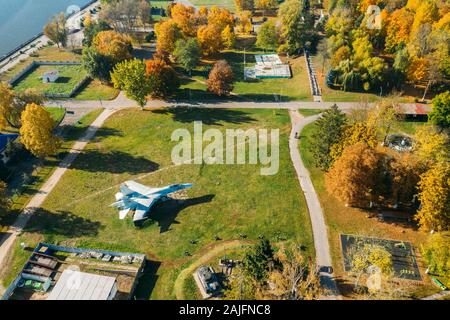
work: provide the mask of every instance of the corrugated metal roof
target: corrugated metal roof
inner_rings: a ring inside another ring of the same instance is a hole
[[[62,274],[52,291],[51,291],[47,300],[107,300],[114,287],[116,279],[111,277],[69,270],[65,270]]]

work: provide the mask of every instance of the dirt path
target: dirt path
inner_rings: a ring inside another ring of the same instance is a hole
[[[191,275],[196,269],[224,251],[224,250],[237,248],[240,246],[247,244],[248,243],[243,241],[237,240],[233,240],[231,241],[223,242],[214,246],[213,248],[208,249],[207,253],[200,257],[196,260],[188,267],[180,272],[180,273],[175,281],[174,286],[175,293],[177,300],[185,300],[183,289],[183,285],[189,275]]]

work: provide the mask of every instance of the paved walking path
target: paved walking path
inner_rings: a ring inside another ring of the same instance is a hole
[[[450,295],[450,291],[448,290],[444,291],[442,291],[438,293],[432,295],[421,299],[422,300],[436,300],[441,299],[445,297]]]
[[[168,101],[158,100],[148,100],[145,107],[150,108],[175,107],[218,108],[240,108],[244,109],[248,108],[252,109],[256,108],[271,109],[328,109],[336,103],[341,110],[350,110],[354,109],[367,108],[368,105],[358,102],[311,102],[313,101],[269,102],[239,101],[237,97],[235,101],[214,100],[204,101],[178,101],[172,100]],[[122,91],[114,100],[104,101],[98,101],[92,100],[88,101],[68,100],[56,100],[48,101],[45,105],[50,107],[55,106],[61,106],[71,110],[75,110],[79,108],[86,108],[94,109],[100,106],[107,109],[111,108],[128,107],[132,107],[137,106],[136,102],[128,99]],[[416,113],[416,103],[402,103],[401,107],[404,113]],[[423,106],[422,109],[430,112],[431,106]],[[369,105],[376,105],[375,102]]]
[[[0,239],[0,266],[2,266],[17,237],[25,227],[33,213],[43,204],[47,197],[52,191],[72,163],[85,147],[89,141],[93,138],[98,129],[103,125],[104,121],[118,109],[105,109],[93,122],[86,130],[85,134],[76,142],[74,144],[69,153],[61,162],[58,167],[40,189],[33,197],[23,210],[6,234],[3,235]]]
[[[291,118],[292,128],[289,140],[289,147],[292,160],[303,192],[306,200],[312,226],[313,236],[316,255],[316,262],[320,271],[320,278],[322,286],[327,290],[321,299],[328,299],[333,300],[341,298],[332,274],[332,261],[330,253],[327,228],[323,212],[321,208],[320,202],[312,182],[308,171],[304,165],[298,147],[298,140],[295,136],[300,133],[305,126],[315,121],[320,115],[304,118],[295,110],[290,110],[289,113]]]

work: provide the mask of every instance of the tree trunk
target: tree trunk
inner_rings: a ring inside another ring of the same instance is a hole
[[[425,88],[423,96],[421,100],[422,102],[425,101],[425,98],[428,91],[429,87],[431,83],[431,79],[430,81],[428,81],[426,88]]]

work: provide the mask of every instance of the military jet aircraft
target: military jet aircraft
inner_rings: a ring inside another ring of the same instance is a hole
[[[140,226],[144,221],[148,219],[148,216],[153,205],[158,202],[166,200],[168,195],[174,192],[184,189],[192,187],[192,184],[188,183],[184,184],[175,184],[160,188],[151,188],[133,181],[127,181],[120,185],[120,192],[115,194],[116,202],[110,205],[119,209],[119,218],[124,220],[130,211],[134,211],[133,219],[135,226]]]

